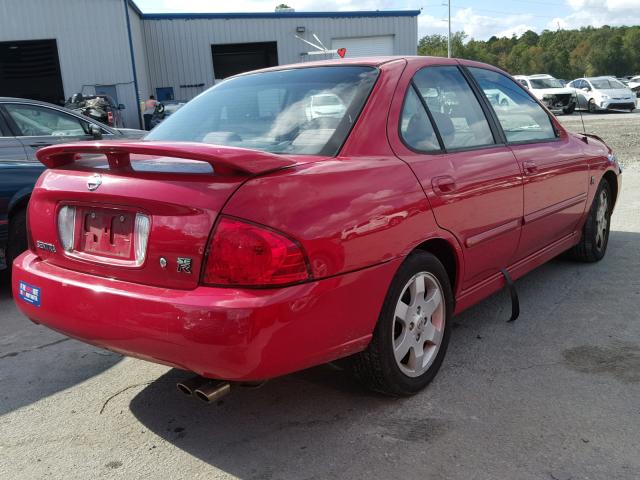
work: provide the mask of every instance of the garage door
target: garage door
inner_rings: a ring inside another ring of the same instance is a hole
[[[344,38],[336,38],[332,40],[332,49],[345,48],[347,49],[345,57],[349,58],[369,56],[385,56],[394,54],[394,35],[386,35],[384,36],[358,37]]]

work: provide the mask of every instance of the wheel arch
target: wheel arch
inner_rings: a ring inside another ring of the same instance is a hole
[[[11,199],[8,206],[8,213],[9,219],[18,211],[22,209],[27,207],[33,189],[34,188],[30,187],[19,190]]]
[[[448,241],[443,238],[430,238],[416,246],[413,251],[419,250],[428,252],[436,256],[443,265],[449,277],[454,295],[457,290],[459,280],[462,266],[460,257],[454,246]]]

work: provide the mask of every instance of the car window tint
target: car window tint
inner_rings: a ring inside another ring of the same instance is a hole
[[[440,150],[438,140],[430,120],[425,110],[423,105],[413,87],[409,86],[403,107],[400,123],[400,132],[405,143],[413,149],[427,152]]]
[[[15,123],[23,136],[81,136],[86,134],[87,128],[87,123],[80,120],[73,116],[49,108],[30,105],[12,104],[4,104],[7,112]]]
[[[457,67],[450,67],[428,67],[421,70],[414,75],[414,82],[427,105],[445,146],[447,150],[485,146],[495,143],[490,127],[479,103],[469,85]]]
[[[506,76],[494,71],[472,67],[468,69],[475,78],[491,104],[496,114],[509,142],[519,142],[536,141],[555,138],[556,134],[551,121],[546,111],[515,82]]]

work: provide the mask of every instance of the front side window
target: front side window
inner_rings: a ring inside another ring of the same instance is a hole
[[[426,152],[440,151],[438,140],[426,111],[416,92],[412,85],[409,85],[402,112],[400,124],[400,134],[406,144],[414,150]]]
[[[524,142],[537,141],[556,138],[556,132],[548,115],[544,109],[514,81],[497,72],[480,68],[470,67],[469,70],[472,74],[489,100],[505,133],[508,142]]]
[[[451,150],[487,146],[495,143],[489,124],[480,105],[471,88],[460,71],[457,67],[442,66],[444,67],[426,67],[415,74],[413,81],[429,109],[446,149]]]
[[[75,117],[53,109],[33,105],[13,104],[5,104],[5,109],[20,131],[21,136],[82,136],[88,134],[88,122],[85,122]]]
[[[276,153],[336,155],[357,118],[378,76],[378,70],[370,67],[351,66],[292,69],[243,75],[222,82],[188,103],[155,128],[145,139],[150,140],[175,141],[189,141],[247,148]]]

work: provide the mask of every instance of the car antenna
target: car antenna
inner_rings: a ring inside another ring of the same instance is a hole
[[[583,129],[584,136],[585,134],[586,136],[586,130],[583,118],[582,111],[580,110],[578,110],[580,117]]]

